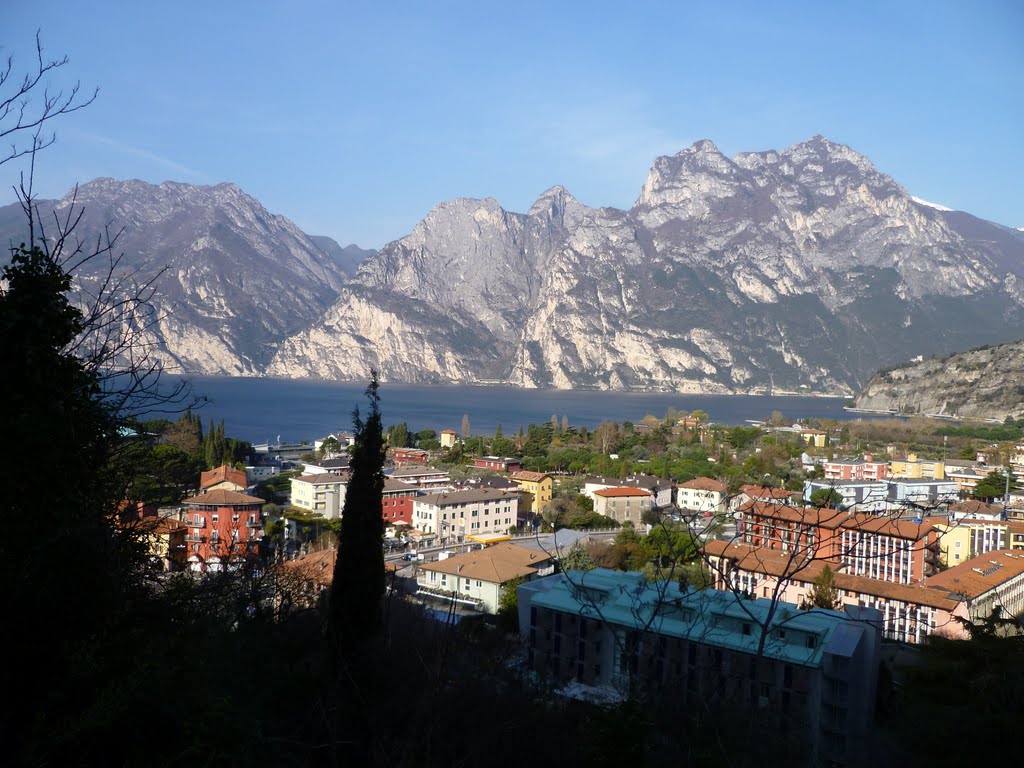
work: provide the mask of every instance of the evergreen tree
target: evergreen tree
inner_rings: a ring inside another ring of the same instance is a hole
[[[121,492],[108,463],[119,442],[117,417],[104,402],[99,375],[68,350],[85,329],[82,314],[68,299],[72,278],[40,248],[13,248],[11,262],[1,270],[5,284],[0,290],[0,357],[4,365],[5,440],[1,458],[8,473],[1,508],[5,534],[0,539],[0,573],[10,631],[2,633],[0,650],[9,662],[3,688],[19,699],[0,725],[0,735],[15,750],[6,756],[12,764],[52,762],[42,753],[26,754],[23,750],[54,748],[68,732],[66,724],[78,717],[88,696],[102,684],[102,656],[116,641],[111,628],[121,614],[122,598],[136,583],[132,576],[142,557],[113,528],[115,505]],[[55,443],[71,447],[61,454],[59,480],[40,487],[37,465],[40,457],[52,456]]]
[[[376,371],[371,371],[371,380],[366,392],[370,407],[367,419],[363,421],[357,407],[354,413],[355,444],[350,448],[351,473],[343,509],[339,537],[339,551],[335,567],[330,607],[330,627],[336,651],[346,654],[357,653],[377,633],[381,618],[381,603],[385,588],[384,562],[382,545],[384,529],[381,512],[384,481],[383,466],[385,458],[385,449],[379,405],[379,385]]]
[[[579,541],[575,541],[569,548],[565,556],[561,558],[561,567],[563,571],[588,571],[596,567],[589,553]]]
[[[819,608],[831,610],[836,610],[841,606],[838,589],[835,584],[833,570],[826,564],[820,573],[813,581],[811,590],[808,594],[803,607],[808,610],[815,608]]]

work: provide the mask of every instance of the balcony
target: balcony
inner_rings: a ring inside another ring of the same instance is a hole
[[[197,533],[188,533],[185,537],[186,542],[192,542],[196,543],[204,541],[205,537]]]
[[[246,522],[246,527],[251,528],[259,529],[264,527],[262,521],[254,521],[250,520]]]

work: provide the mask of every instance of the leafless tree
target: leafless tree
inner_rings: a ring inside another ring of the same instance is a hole
[[[44,52],[40,32],[35,37],[35,55],[33,63],[23,74],[16,71],[14,57],[8,56],[0,71],[0,141],[11,146],[5,155],[0,156],[0,166],[24,156],[33,156],[56,141],[56,134],[50,129],[53,120],[89,106],[98,97],[99,89],[83,92],[79,81],[66,89],[60,88],[54,90],[48,81],[49,77],[69,63],[69,57],[51,58]]]
[[[86,237],[80,230],[84,209],[77,202],[77,186],[72,193],[70,204],[43,217],[33,185],[38,154],[56,140],[53,121],[91,105],[99,94],[98,88],[84,93],[78,81],[68,88],[55,88],[48,80],[69,62],[68,57],[50,58],[44,51],[40,33],[36,33],[34,62],[24,74],[17,73],[13,57],[8,57],[0,72],[0,140],[10,143],[10,150],[0,158],[0,167],[20,159],[27,163],[13,187],[26,219],[26,239],[12,250],[38,248],[54,263],[75,279],[76,300],[83,313],[82,332],[68,350],[84,361],[89,369],[99,374],[104,399],[113,411],[125,416],[180,412],[189,399],[190,391],[184,382],[169,387],[161,381],[163,362],[154,354],[148,332],[161,321],[151,305],[162,270],[148,275],[125,268],[117,244],[122,231],[107,223],[102,232]]]

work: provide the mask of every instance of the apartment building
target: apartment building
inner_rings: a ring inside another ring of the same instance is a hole
[[[761,597],[774,596],[785,601],[800,604],[809,598],[815,580],[826,565],[831,566],[839,600],[844,607],[869,607],[880,611],[883,635],[888,639],[916,644],[933,634],[954,639],[966,639],[970,634],[962,621],[979,621],[991,615],[994,606],[999,605],[1004,615],[1020,615],[1024,610],[1024,552],[1007,550],[996,551],[966,561],[913,584],[895,583],[844,572],[843,563],[809,558],[794,559],[790,554],[763,550],[736,543],[709,540],[704,549],[715,587]]]
[[[291,506],[331,519],[339,519],[343,510],[347,487],[347,476],[328,473],[311,475],[302,475],[291,480]]]
[[[709,512],[714,515],[722,514],[726,512],[728,504],[728,486],[724,483],[707,477],[700,477],[678,484],[676,494],[676,505],[679,509],[702,513]]]
[[[864,454],[862,458],[836,459],[827,461],[823,464],[824,478],[830,480],[882,480],[888,477],[889,471],[889,462],[885,460],[877,460],[870,454]]]
[[[511,479],[518,487],[521,497],[521,505],[523,513],[541,513],[551,506],[553,495],[553,478],[547,473],[524,471],[519,471],[511,474]]]
[[[520,627],[530,669],[569,686],[614,694],[627,692],[633,682],[670,691],[696,706],[739,706],[776,720],[778,729],[791,728],[806,739],[809,758],[839,764],[857,760],[873,712],[880,643],[878,612],[855,608],[847,615],[831,611],[802,612],[793,604],[772,605],[771,600],[743,600],[730,592],[711,589],[681,591],[676,584],[647,582],[641,574],[599,570],[554,575],[519,587]]]
[[[504,542],[422,565],[417,568],[417,596],[447,602],[454,602],[491,614],[497,613],[503,592],[511,582],[521,579],[530,580],[549,575],[554,572],[554,560],[550,555],[540,551]]]
[[[466,537],[483,534],[505,533],[516,524],[519,501],[519,494],[488,488],[428,494],[413,499],[413,526],[422,532],[460,541]]]
[[[597,489],[593,494],[594,502],[594,512],[621,523],[629,522],[638,527],[642,524],[642,517],[644,512],[652,509],[652,497],[649,492],[640,488],[618,487]]]
[[[262,511],[263,500],[237,491],[220,488],[182,501],[186,511],[185,520],[189,530],[184,539],[187,547],[189,569],[196,572],[223,570],[234,566],[238,561],[257,553],[263,532]]]
[[[737,524],[738,540],[752,547],[785,552],[809,553],[816,558],[834,561],[844,565],[846,572],[899,583],[914,583],[938,571],[940,560],[939,533],[930,521],[915,522],[835,510],[778,505],[750,502],[739,510],[740,518]]]

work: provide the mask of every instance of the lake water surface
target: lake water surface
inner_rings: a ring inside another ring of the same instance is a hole
[[[765,419],[776,409],[793,421],[808,417],[847,419],[859,417],[843,410],[845,398],[781,396],[711,395],[590,391],[534,390],[497,386],[382,384],[380,389],[381,407],[385,425],[405,421],[413,431],[424,429],[461,429],[463,415],[468,413],[473,434],[493,434],[499,422],[507,435],[515,432],[522,424],[549,422],[552,415],[568,417],[570,425],[594,428],[604,420],[637,422],[649,413],[662,419],[670,407],[688,411],[703,409],[715,423],[740,424],[749,419]],[[351,429],[353,410],[358,404],[365,412],[364,384],[302,380],[231,377],[190,377],[195,395],[206,396],[210,401],[198,411],[204,421],[224,419],[226,434],[253,442],[311,440],[338,429]]]

